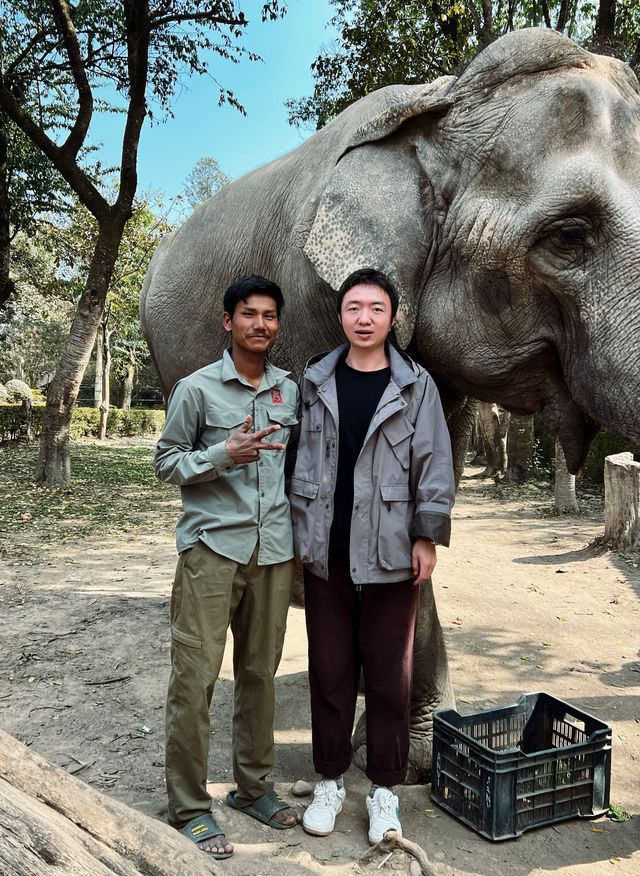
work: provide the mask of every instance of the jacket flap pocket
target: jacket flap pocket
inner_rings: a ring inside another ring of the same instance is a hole
[[[391,445],[394,446],[413,434],[414,428],[408,420],[403,416],[396,416],[382,423],[381,428],[385,436]]]
[[[246,421],[247,411],[237,409],[233,410],[228,410],[211,407],[206,410],[206,420],[207,426],[228,429],[236,429]]]
[[[380,485],[382,500],[386,502],[395,501],[411,501],[412,497],[409,488],[408,484],[391,484],[389,485]]]
[[[310,499],[315,499],[317,495],[319,487],[319,484],[305,480],[295,476],[291,478],[289,492]]]
[[[267,414],[270,421],[285,426],[292,426],[297,423],[297,419],[294,413],[290,412],[291,411],[277,409],[277,410],[268,409]]]

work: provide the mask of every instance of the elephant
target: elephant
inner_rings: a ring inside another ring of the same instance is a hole
[[[459,77],[445,76],[425,85],[391,85],[359,99],[293,151],[231,183],[198,208],[180,229],[162,240],[152,260],[141,293],[141,321],[165,393],[176,380],[219,357],[226,341],[220,322],[222,294],[231,281],[244,274],[260,273],[280,283],[287,301],[280,333],[271,355],[276,363],[297,375],[310,355],[336,347],[342,340],[335,314],[335,292],[351,270],[368,265],[386,272],[398,288],[401,301],[395,330],[400,346],[428,369],[440,388],[459,475],[475,398],[496,403],[517,414],[542,412],[559,437],[570,472],[579,469],[595,431],[603,424],[636,444],[640,442],[640,98],[637,79],[623,62],[589,53],[552,29],[532,28],[508,33],[480,52]],[[433,710],[455,704],[443,638],[431,587],[423,588],[415,654],[409,782],[429,778]],[[363,728],[355,729],[356,761],[362,760]]]

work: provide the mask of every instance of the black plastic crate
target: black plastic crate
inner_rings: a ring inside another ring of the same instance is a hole
[[[514,705],[461,716],[453,709],[437,711],[434,716],[433,763],[431,797],[440,806],[490,840],[499,840],[516,837],[526,830],[575,817],[595,817],[607,811],[609,804],[611,761],[611,728],[596,718],[563,701],[541,692],[523,695]]]

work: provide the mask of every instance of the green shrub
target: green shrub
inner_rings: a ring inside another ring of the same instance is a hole
[[[116,408],[110,408],[107,420],[107,437],[156,437],[160,432],[164,424],[164,410],[135,408],[129,411],[123,411]],[[0,404],[0,442],[22,439],[25,432],[25,412],[21,405],[11,404]],[[97,437],[100,417],[100,409],[75,407],[73,411],[70,429],[70,437],[74,440],[87,437]],[[34,404],[32,412],[31,430],[33,439],[39,438],[41,433],[45,405]]]
[[[15,378],[8,381],[5,385],[5,389],[10,403],[22,402],[23,401],[33,402],[33,394],[31,388],[22,380]]]
[[[634,458],[638,460],[640,453],[640,449],[624,439],[606,429],[602,429],[594,438],[581,472],[582,477],[587,481],[595,483],[604,483],[604,457],[626,451],[634,454]]]
[[[14,404],[0,403],[0,442],[16,440],[24,437],[26,433],[26,419],[27,411],[23,408],[21,404]],[[32,409],[31,424],[31,432],[32,438],[38,438],[41,432],[44,406],[34,405]]]

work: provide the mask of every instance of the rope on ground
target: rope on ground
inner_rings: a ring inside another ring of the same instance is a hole
[[[382,840],[376,844],[363,855],[360,858],[361,861],[370,856],[377,851],[391,852],[397,849],[405,852],[415,858],[420,866],[423,876],[438,876],[431,866],[426,853],[421,846],[400,836],[397,831],[391,830],[386,832]]]

